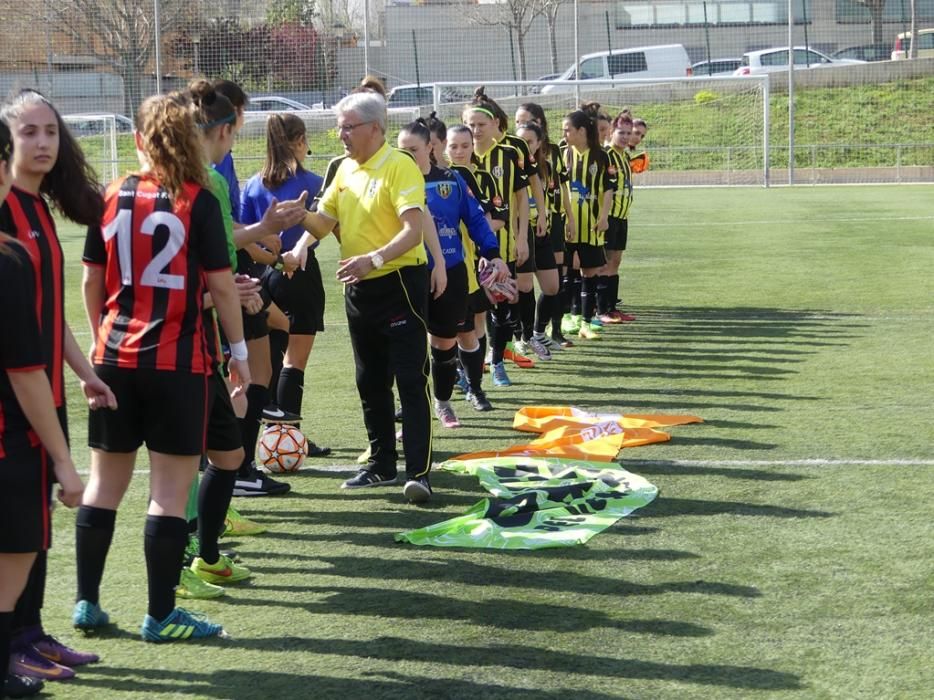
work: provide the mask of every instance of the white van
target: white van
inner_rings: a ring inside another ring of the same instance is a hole
[[[684,46],[680,44],[670,44],[599,52],[582,56],[580,60],[580,80],[594,80],[687,77],[692,76],[692,65]],[[574,92],[574,85],[549,85],[542,88],[542,94]],[[573,64],[558,79],[563,80],[576,80],[576,68]]]

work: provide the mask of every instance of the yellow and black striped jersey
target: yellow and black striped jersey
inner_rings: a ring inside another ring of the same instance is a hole
[[[495,195],[495,182],[490,174],[478,168],[472,170],[468,167],[452,165],[451,168],[463,177],[472,196],[479,202],[485,213],[495,219],[492,200]],[[472,293],[479,288],[476,269],[478,257],[475,244],[469,233],[465,223],[461,222],[460,227],[462,243],[464,247],[466,265],[468,276],[468,293]]]
[[[561,194],[561,185],[568,182],[566,165],[559,146],[549,142],[546,163],[546,180],[543,184],[549,211],[553,214],[564,215],[564,206]]]
[[[576,228],[573,243],[601,246],[605,243],[604,232],[597,232],[597,224],[601,214],[600,208],[605,191],[616,191],[617,183],[616,175],[611,175],[607,153],[601,149],[580,151],[570,146],[565,152],[565,156],[568,169],[570,196],[570,202],[575,214]]]
[[[609,217],[619,219],[627,219],[632,200],[632,176],[628,153],[617,149],[612,146],[607,146],[606,151],[610,161],[610,173],[617,176],[617,187]]]
[[[317,212],[317,204],[325,190],[326,190],[333,180],[341,163],[349,156],[341,155],[330,160],[327,166],[324,177],[323,183],[319,191],[315,196],[309,209]]]
[[[485,154],[475,150],[474,160],[478,167],[492,175],[495,191],[491,201],[494,209],[501,214],[495,217],[505,221],[506,225],[496,233],[500,243],[500,256],[506,262],[513,262],[516,258],[515,239],[511,230],[511,207],[513,194],[528,187],[528,180],[521,166],[521,154],[512,146],[502,143],[495,143]]]

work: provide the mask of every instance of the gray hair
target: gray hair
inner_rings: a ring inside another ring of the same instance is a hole
[[[386,127],[387,108],[385,99],[376,92],[360,92],[347,95],[336,104],[335,108],[336,114],[342,114],[353,111],[363,122],[376,122],[384,134]]]

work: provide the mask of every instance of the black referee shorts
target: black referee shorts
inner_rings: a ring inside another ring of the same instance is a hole
[[[149,450],[172,455],[188,456],[203,454],[205,444],[208,376],[189,372],[122,368],[105,365],[95,365],[94,371],[111,389],[117,398],[118,406],[117,410],[101,409],[89,412],[88,433],[88,446],[107,452],[120,453],[133,452],[145,443]]]
[[[436,300],[429,294],[427,326],[429,334],[441,338],[455,338],[457,334],[463,327],[467,314],[468,287],[466,266],[463,261],[447,269],[447,285],[443,294]]]
[[[47,550],[51,543],[50,503],[54,478],[51,462],[42,446],[33,447],[26,445],[15,449],[8,445],[7,453],[0,461],[0,553],[27,553]]]
[[[609,227],[605,233],[605,246],[606,250],[622,251],[626,249],[628,234],[628,219],[611,218],[608,219]]]
[[[290,277],[280,271],[271,269],[263,278],[263,285],[268,291],[273,301],[286,315],[290,322],[290,335],[313,335],[324,330],[324,317],[325,295],[319,264],[315,256],[309,252],[305,270],[296,270]]]
[[[206,435],[206,449],[214,451],[231,451],[239,449],[243,446],[239,422],[236,416],[225,381],[218,372],[214,372],[208,379],[208,417]]]
[[[241,307],[244,336],[245,341],[260,339],[268,336],[269,332],[268,323],[268,311],[262,310],[255,314],[248,314]]]

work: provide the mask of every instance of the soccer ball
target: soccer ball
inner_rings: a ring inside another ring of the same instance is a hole
[[[289,425],[273,424],[265,428],[259,441],[258,448],[258,456],[261,464],[269,471],[277,473],[295,472],[302,466],[307,450],[307,442],[305,437],[297,427]]]

